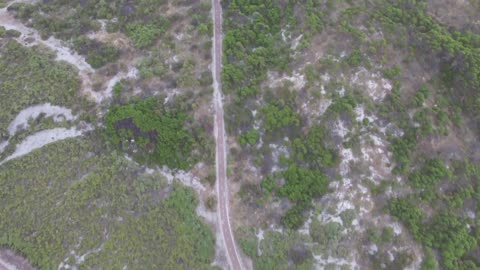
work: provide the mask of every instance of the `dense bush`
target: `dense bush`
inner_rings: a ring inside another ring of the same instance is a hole
[[[418,239],[421,234],[421,229],[423,228],[422,224],[424,220],[424,214],[421,209],[420,209],[407,199],[403,198],[398,198],[400,199],[395,199],[389,202],[388,207],[390,214],[391,214],[401,220],[407,227],[414,237]]]
[[[111,108],[105,117],[106,133],[109,139],[114,145],[131,152],[137,158],[162,165],[166,165],[171,168],[180,169],[186,169],[192,164],[191,154],[195,140],[185,127],[185,122],[189,116],[184,112],[175,110],[169,111],[161,105],[161,103],[154,99],[148,99],[148,100],[126,105],[116,105]]]
[[[404,135],[400,137],[394,137],[390,138],[391,143],[390,147],[390,151],[391,151],[396,162],[396,165],[393,172],[397,174],[402,174],[406,172],[410,168],[411,160],[411,153],[417,145],[417,133],[416,129],[409,128],[411,129],[406,130]]]
[[[80,54],[85,56],[86,62],[90,64],[94,68],[99,68],[109,63],[116,61],[119,57],[120,53],[118,49],[112,46],[93,40],[89,39],[85,37],[81,37],[74,40],[73,44],[76,51]]]
[[[409,178],[408,178],[413,187],[425,189],[430,188],[435,188],[437,183],[438,183],[442,180],[449,175],[449,171],[441,160],[435,159],[431,159],[426,161],[422,168],[410,174]]]
[[[326,176],[319,171],[315,171],[306,169],[293,165],[291,165],[287,170],[282,173],[282,175],[285,179],[285,183],[279,190],[279,195],[287,197],[290,201],[301,204],[309,204],[312,199],[324,195],[328,190],[328,180]]]

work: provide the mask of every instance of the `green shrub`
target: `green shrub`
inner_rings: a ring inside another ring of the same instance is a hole
[[[6,36],[11,37],[12,37],[16,38],[21,36],[21,32],[18,31],[13,29],[10,29],[6,31]]]
[[[419,107],[423,105],[427,99],[429,95],[429,90],[426,86],[422,86],[418,92],[415,95],[412,101],[412,104],[417,107]]]
[[[152,46],[159,36],[161,32],[159,28],[158,29],[156,25],[152,24],[142,25],[144,24],[130,24],[132,25],[127,25],[127,29],[126,27],[128,37],[132,40],[133,43],[136,48],[143,49]]]
[[[397,66],[393,66],[393,67],[385,69],[383,73],[384,77],[388,79],[393,79],[400,75],[401,73],[401,69]]]
[[[7,31],[5,27],[1,26],[0,27],[0,38],[6,37],[7,35]]]
[[[258,131],[259,130],[253,129],[250,130],[241,134],[240,139],[240,144],[244,146],[248,144],[249,145],[254,146],[252,145],[256,145],[260,138],[260,135]]]

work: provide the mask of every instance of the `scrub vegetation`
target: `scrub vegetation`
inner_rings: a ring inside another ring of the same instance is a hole
[[[479,1],[435,0],[382,0],[360,1],[317,0],[222,0],[224,23],[222,81],[228,149],[228,174],[232,195],[231,221],[239,248],[252,259],[254,269],[369,269],[480,270],[480,142],[480,54]],[[96,70],[91,77],[93,92],[107,87],[113,75],[136,74],[113,84],[113,98],[93,108],[79,97],[80,82],[75,70],[37,47],[26,48],[13,40],[21,33],[0,28],[0,136],[11,141],[4,156],[29,133],[53,126],[51,118],[41,122],[9,139],[6,128],[19,111],[30,105],[48,102],[88,113],[80,119],[100,123],[95,131],[85,137],[57,142],[0,166],[0,245],[19,251],[42,270],[68,265],[80,268],[209,269],[214,255],[214,236],[194,212],[198,202],[193,191],[175,182],[170,183],[156,171],[165,167],[175,171],[192,170],[208,183],[205,206],[212,210],[217,203],[212,196],[214,152],[212,133],[210,50],[212,30],[209,1],[124,0],[94,1],[51,0],[12,4],[8,11],[28,26],[38,30],[43,38],[55,36],[81,55]]]
[[[209,269],[214,253],[214,238],[208,227],[196,216],[195,211],[198,202],[194,191],[176,182],[170,187],[164,178],[157,173],[149,174],[141,167],[114,152],[109,153],[104,150],[109,148],[104,144],[98,135],[92,135],[82,139],[72,139],[49,145],[24,157],[10,161],[1,166],[0,175],[1,192],[0,201],[0,244],[24,254],[32,264],[42,269],[55,269],[61,264],[75,266],[82,268],[154,268],[183,269],[188,268]]]
[[[15,41],[8,39],[1,39],[0,44],[0,84],[0,135],[4,137],[8,137],[6,129],[9,124],[20,111],[26,107],[47,102],[54,104],[78,109],[82,106],[88,109],[88,103],[79,94],[80,82],[74,69],[66,63],[55,62],[54,57],[48,53],[43,51],[39,48],[25,48]]]
[[[313,249],[313,254],[321,254],[321,260],[314,256],[314,264],[323,269],[352,269],[341,261],[351,254],[362,257],[359,269],[476,269],[480,267],[479,252],[477,191],[479,112],[479,28],[465,19],[463,28],[444,24],[442,11],[432,14],[429,5],[479,8],[473,2],[447,1],[440,3],[429,1],[306,1],[262,2],[233,0],[225,2],[224,89],[232,98],[228,105],[226,118],[228,131],[240,144],[233,149],[237,172],[255,170],[247,181],[237,174],[232,178],[242,182],[239,195],[246,213],[255,212],[258,220],[238,221],[253,231],[264,230],[263,237],[275,226],[283,226],[283,240],[292,232],[305,231],[309,225],[312,244],[331,246],[321,251]],[[254,258],[255,262],[270,255],[251,251],[250,234],[242,232],[240,242],[243,249]],[[405,226],[403,231],[379,227],[379,221],[388,224],[387,215]],[[348,243],[355,253],[336,250],[329,240],[337,244]],[[360,196],[353,193],[364,192],[355,181],[367,182],[368,192]],[[408,247],[404,252],[392,252],[405,242]],[[414,242],[405,238],[409,233],[422,248],[416,249]],[[332,205],[337,206],[317,213],[317,207]],[[302,266],[289,254],[290,265]],[[340,211],[349,202],[354,208]],[[341,217],[350,210],[348,220]],[[357,240],[349,239],[351,230]],[[325,235],[339,235],[331,240]],[[372,205],[365,207],[364,200]]]

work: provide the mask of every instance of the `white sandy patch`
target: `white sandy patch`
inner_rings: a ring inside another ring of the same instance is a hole
[[[367,68],[362,67],[354,74],[352,79],[350,82],[351,86],[357,87],[359,86],[365,90],[367,95],[371,97],[373,101],[378,102],[382,101],[385,97],[392,89],[393,87],[389,81],[381,76],[379,73],[372,73],[366,69]]]
[[[166,97],[164,101],[164,104],[166,104],[179,93],[177,89],[174,89],[170,90],[167,94],[166,92]]]
[[[134,67],[130,67],[127,72],[120,72],[110,79],[108,82],[106,90],[102,93],[103,95],[103,99],[112,97],[112,94],[113,88],[117,82],[119,82],[124,79],[134,79],[138,77],[138,69]]]
[[[320,76],[322,77],[320,77],[324,83],[326,83],[330,82],[331,78],[329,74],[327,73],[324,74]]]
[[[310,211],[309,213],[309,217],[308,218],[301,228],[299,229],[298,230],[299,233],[305,235],[309,235],[310,233],[310,227],[312,222],[313,212],[314,211]]]
[[[106,29],[106,26],[109,21],[114,22],[119,21],[115,18],[110,20],[105,20],[103,19],[97,20],[100,24],[100,30],[95,32],[90,32],[87,34],[87,38],[101,42],[110,44],[117,48],[122,49],[128,49],[132,46],[130,41],[126,35],[122,33],[118,32],[109,33]]]
[[[16,146],[15,152],[0,163],[2,164],[9,160],[20,157],[29,153],[34,150],[42,147],[46,145],[57,141],[80,136],[85,132],[93,129],[92,127],[88,127],[84,130],[80,130],[75,127],[69,129],[63,128],[57,128],[46,130],[41,131],[29,136]]]
[[[97,20],[100,24],[100,30],[96,32],[92,32],[87,34],[87,36],[89,39],[102,40],[103,36],[109,33],[106,30],[106,25],[108,22],[108,20],[100,19],[98,20]]]
[[[269,83],[268,84],[270,88],[282,87],[283,83],[287,81],[293,84],[293,88],[297,90],[301,89],[305,86],[306,82],[305,74],[301,74],[297,72],[295,72],[290,76],[286,75],[282,77],[279,76],[281,75],[277,72],[268,72],[268,79]]]
[[[92,82],[88,74],[80,73],[83,83],[83,88],[95,101],[98,104],[112,97],[113,88],[117,82],[119,82],[124,79],[134,79],[138,77],[138,69],[133,65],[126,71],[122,71],[118,73],[113,77],[109,80],[104,91],[93,91]]]
[[[291,49],[294,50],[297,48],[300,43],[301,39],[303,38],[303,34],[300,35],[292,41]]]
[[[328,265],[343,266],[349,266],[351,270],[355,269],[358,269],[358,266],[356,262],[342,258],[342,259],[329,256],[325,258],[326,257],[319,255],[315,254],[313,255],[315,262],[315,269],[322,270]]]
[[[365,143],[366,138],[362,140],[363,146],[361,150],[362,157],[361,161],[368,168],[370,175],[370,179],[376,183],[380,183],[380,181],[387,179],[391,174],[391,167],[390,167],[392,155],[388,150],[388,147],[385,139],[379,137],[374,135],[369,135],[365,136],[373,142],[373,146]]]
[[[269,144],[269,146],[272,151],[272,160],[275,165],[278,165],[279,163],[280,156],[282,156],[282,155],[288,158],[290,154],[287,147],[283,145],[271,144]],[[277,166],[274,166],[274,168],[272,168],[272,172],[278,171],[281,169]],[[287,142],[288,142],[288,138],[283,139]]]
[[[291,39],[291,32],[290,32],[285,29],[281,29],[281,34],[283,42],[286,42]]]
[[[308,115],[307,122],[307,126],[310,126],[313,121],[314,120],[323,115],[331,104],[332,104],[332,99],[322,98],[319,101],[314,99],[310,99],[301,105],[300,109],[302,114],[304,115]]]
[[[146,168],[145,171],[148,174],[153,174],[154,172],[158,172],[165,177],[170,186],[174,180],[178,180],[184,185],[193,188],[197,193],[200,199],[202,196],[202,192],[206,191],[206,189],[197,177],[193,176],[190,172],[186,172],[182,170],[178,171],[174,171],[165,166],[161,168],[154,169],[150,168]],[[216,220],[216,213],[211,211],[205,207],[204,203],[200,202],[197,207],[196,211],[197,215],[202,217],[206,219],[209,223],[215,224]],[[200,169],[203,165],[202,163],[198,163],[195,167]],[[128,158],[129,161],[133,161],[129,156]]]
[[[397,222],[392,222],[390,225],[390,226],[393,230],[394,234],[398,236],[399,235],[403,232],[402,225]]]
[[[339,120],[338,120],[335,127],[335,133],[343,139],[350,131],[347,129],[343,121]]]
[[[374,122],[377,118],[375,116],[367,115],[365,111],[365,109],[363,105],[362,105],[355,107],[354,111],[356,115],[356,121],[361,122],[365,119],[365,118],[369,120],[370,123]]]
[[[17,268],[13,265],[4,260],[0,257],[0,269],[5,270],[17,270]]]
[[[318,109],[318,111],[317,111],[319,116],[323,115],[331,104],[332,104],[332,100],[330,99],[322,99],[320,102]]]
[[[90,250],[80,256],[72,254],[76,257],[75,258],[76,264],[80,264],[84,262],[86,257],[91,254],[97,253],[103,250],[104,244],[102,243],[98,248]]]
[[[8,129],[10,136],[12,136],[18,131],[19,127],[24,128],[28,128],[28,123],[29,119],[34,119],[38,117],[41,113],[45,113],[45,117],[55,117],[52,119],[56,122],[60,122],[65,120],[70,121],[75,120],[76,116],[73,115],[71,110],[67,108],[53,105],[49,103],[45,103],[47,104],[35,105],[27,108],[21,111],[11,123],[9,124]]]
[[[201,183],[197,177],[193,176],[190,172],[186,172],[182,170],[176,171],[174,171],[165,166],[161,167],[163,168],[157,170],[167,179],[167,180],[170,185],[174,180],[178,180],[185,185],[191,187],[195,190],[200,192],[205,190],[205,188]],[[198,163],[197,166],[199,166]]]
[[[257,233],[256,232],[257,242],[257,252],[258,256],[261,256],[262,255],[262,251],[260,247],[261,246],[261,242],[264,238],[264,231],[263,229],[259,229]]]
[[[7,147],[9,143],[8,141],[3,141],[5,142],[0,143],[0,153],[2,153],[6,147]]]
[[[368,248],[368,253],[371,255],[373,255],[378,252],[378,248],[376,244],[371,244]]]
[[[339,173],[341,180],[337,181],[333,180],[329,185],[331,192],[324,196],[314,208],[321,213],[316,218],[323,224],[330,222],[336,222],[342,225],[341,213],[352,208],[356,214],[352,222],[352,227],[344,229],[343,233],[352,233],[356,234],[363,233],[369,226],[380,227],[392,227],[396,236],[403,234],[402,226],[398,223],[393,221],[386,215],[381,215],[377,218],[372,218],[373,211],[375,206],[374,201],[370,192],[363,182],[364,178],[369,178],[376,183],[390,178],[391,172],[389,165],[392,155],[388,150],[388,143],[385,135],[380,132],[360,135],[359,150],[355,152],[351,149],[347,149],[340,145],[338,151],[341,161],[339,165]],[[346,258],[339,258],[328,250],[320,255],[314,255],[316,269],[323,269],[328,265],[349,265],[351,269],[360,269],[358,263],[365,254],[363,252],[374,254],[379,251],[377,246],[368,246],[365,250],[350,249]],[[333,132],[344,140],[350,131],[342,121],[338,121]],[[363,106],[358,106],[355,110],[357,121],[367,117],[375,125],[377,119],[375,115],[367,115]],[[410,268],[416,269],[421,261],[422,253],[417,244],[406,242],[404,247],[411,246],[418,251]],[[351,242],[352,247],[362,245],[362,243]],[[355,173],[351,169],[355,167]]]
[[[343,222],[339,215],[339,213],[336,213],[333,215],[326,212],[323,212],[316,218],[324,224],[326,224],[332,222],[337,223],[343,226]]]

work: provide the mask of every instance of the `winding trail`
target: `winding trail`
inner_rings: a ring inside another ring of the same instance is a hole
[[[226,171],[227,162],[225,130],[224,123],[224,115],[220,79],[222,64],[222,53],[223,49],[222,44],[222,10],[220,0],[212,0],[212,15],[214,27],[212,53],[212,70],[214,93],[214,107],[215,111],[214,122],[214,130],[216,142],[216,176],[217,206],[217,211],[219,226],[224,240],[227,256],[231,269],[236,270],[244,269],[239,253],[236,246],[230,223],[229,212],[229,193],[227,176]]]

